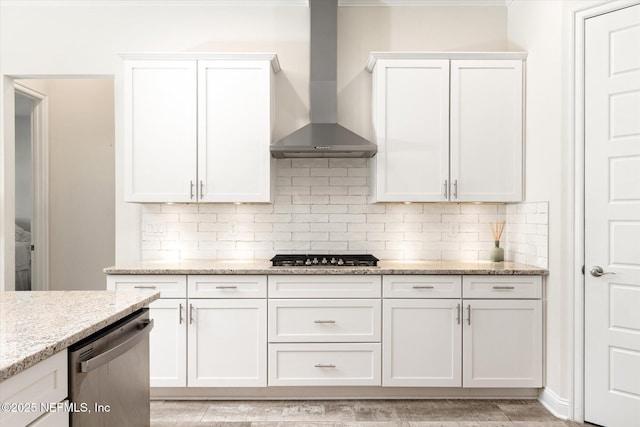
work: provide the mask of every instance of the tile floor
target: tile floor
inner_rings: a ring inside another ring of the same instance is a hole
[[[575,427],[583,424],[560,420],[552,415],[537,400],[356,400],[312,401],[151,401],[151,427],[179,426],[184,427],[206,426],[223,427],[335,427],[367,426],[372,427],[568,427]]]

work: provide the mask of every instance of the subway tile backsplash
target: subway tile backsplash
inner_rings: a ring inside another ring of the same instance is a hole
[[[440,259],[487,260],[493,244],[489,223],[506,219],[507,225],[502,241],[506,259],[547,267],[547,203],[489,204],[423,203],[404,204],[400,203],[367,204],[369,166],[366,159],[281,159],[277,161],[274,204],[146,204],[142,206],[142,259],[269,259],[276,253],[312,252],[371,253],[381,259]]]

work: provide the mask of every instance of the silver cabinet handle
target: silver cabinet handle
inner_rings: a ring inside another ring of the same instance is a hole
[[[319,324],[333,324],[337,322],[334,320],[315,320],[314,323]]]
[[[235,285],[220,285],[215,287],[217,288],[215,289],[237,289],[237,286]]]
[[[435,287],[433,286],[426,286],[420,285],[416,285],[411,288],[416,289],[432,289]]]
[[[133,287],[137,289],[155,289],[158,288],[154,285],[137,285]]]
[[[516,288],[513,286],[493,286],[493,289],[498,290],[512,290]]]
[[[190,304],[189,307],[189,323],[192,324],[193,324],[194,320],[193,317],[193,313],[194,309],[192,304]]]
[[[603,275],[610,274],[615,275],[615,273],[613,272],[605,272],[601,266],[596,265],[591,268],[590,273],[593,277],[600,277]]]
[[[179,307],[179,324],[182,324],[183,320],[184,322],[183,313],[183,306],[180,302]]]
[[[454,199],[457,199],[458,195],[458,181],[457,178],[454,182],[454,195],[453,193]]]
[[[448,180],[445,180],[444,183],[444,190],[443,195],[445,200],[449,199],[448,198]]]
[[[200,180],[200,198],[203,198],[204,194],[204,185],[203,180]]]
[[[336,365],[332,364],[317,364],[313,366],[317,368],[336,368]]]
[[[457,304],[456,311],[457,312],[456,317],[456,319],[458,326],[461,322],[461,305],[459,304]]]
[[[191,179],[190,184],[190,199],[193,199],[194,197],[194,183]]]
[[[471,325],[471,307],[469,304],[467,308],[468,313],[468,317],[467,322],[468,320],[468,325]]]

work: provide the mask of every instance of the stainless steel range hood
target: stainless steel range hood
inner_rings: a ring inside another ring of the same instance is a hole
[[[270,147],[272,156],[276,158],[355,158],[365,158],[375,156],[378,146],[336,123],[337,121],[337,0],[310,0],[310,113],[311,123],[274,143]]]

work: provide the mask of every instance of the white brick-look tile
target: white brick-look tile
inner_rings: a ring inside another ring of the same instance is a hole
[[[141,243],[143,259],[232,259],[251,258],[268,259],[277,253],[318,252],[371,253],[381,259],[449,259],[486,260],[494,244],[489,223],[506,220],[507,226],[501,240],[506,259],[548,267],[548,202],[530,202],[510,204],[404,203],[368,204],[369,186],[369,168],[367,159],[278,159],[276,163],[275,192],[272,204],[146,204],[141,207]]]

